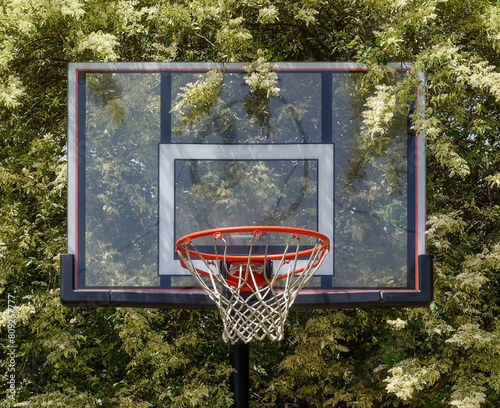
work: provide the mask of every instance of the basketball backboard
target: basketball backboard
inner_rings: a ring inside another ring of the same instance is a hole
[[[245,80],[247,73],[243,64],[181,63],[77,63],[68,65],[68,253],[61,256],[61,299],[68,305],[106,305],[175,308],[211,308],[215,307],[187,270],[181,267],[174,249],[177,238],[194,231],[244,225],[274,225],[311,229],[331,238],[331,252],[296,300],[294,307],[319,308],[386,304],[408,306],[426,304],[432,298],[431,263],[425,251],[425,150],[423,137],[411,129],[408,113],[394,113],[385,140],[375,148],[361,138],[362,114],[369,94],[362,81],[367,68],[354,64],[324,63],[281,63],[276,65],[278,94],[270,96],[250,89]],[[397,78],[403,78],[410,66],[399,64]]]

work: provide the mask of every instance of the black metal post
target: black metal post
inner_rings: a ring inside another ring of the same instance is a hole
[[[232,408],[249,408],[249,345],[241,340],[239,340],[230,345],[230,363],[234,371],[231,375],[231,381],[230,388],[234,396],[234,403]]]

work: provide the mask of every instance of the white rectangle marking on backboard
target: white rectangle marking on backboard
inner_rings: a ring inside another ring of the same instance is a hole
[[[159,264],[158,269],[160,275],[184,275],[189,273],[186,269],[182,268],[174,256],[175,242],[174,230],[175,216],[175,160],[318,160],[318,231],[331,238],[333,251],[334,224],[334,144],[328,144],[254,144],[240,145],[176,144],[159,144]],[[326,259],[317,275],[333,275],[333,256],[329,255]]]
[[[67,196],[67,234],[68,238],[67,245],[67,254],[76,254],[77,230],[76,224],[77,216],[76,212],[77,208],[76,202],[77,196],[77,167],[76,163],[77,159],[77,117],[78,113],[77,94],[76,86],[77,86],[76,70],[71,64],[68,73],[68,117],[67,130],[68,134],[67,139],[67,180],[68,185]]]
[[[417,159],[417,198],[417,235],[418,255],[426,254],[426,243],[425,239],[426,219],[426,160],[425,133],[421,129],[416,135],[417,139],[416,141],[417,145],[416,149]],[[419,119],[423,119],[425,114],[425,104],[426,78],[424,72],[418,72],[419,86],[417,96],[417,114]]]

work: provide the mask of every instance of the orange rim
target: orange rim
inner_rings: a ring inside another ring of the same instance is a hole
[[[223,258],[229,262],[244,262],[249,260],[252,262],[263,262],[266,260],[279,260],[283,258],[288,259],[298,257],[303,257],[311,255],[315,248],[309,248],[298,252],[294,251],[285,254],[281,253],[277,254],[259,255],[246,256],[244,255],[223,255],[196,251],[187,249],[193,239],[211,235],[217,240],[222,238],[223,234],[245,232],[253,232],[253,237],[261,237],[263,232],[274,232],[291,233],[298,238],[302,235],[317,237],[324,253],[330,249],[330,241],[328,237],[316,231],[300,228],[273,226],[240,226],[236,227],[231,227],[203,230],[188,234],[178,239],[176,243],[176,251],[198,258],[202,257],[207,260],[218,260]]]

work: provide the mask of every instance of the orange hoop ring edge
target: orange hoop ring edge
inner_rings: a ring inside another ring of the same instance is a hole
[[[252,256],[238,255],[219,255],[208,253],[198,252],[182,247],[182,244],[188,243],[193,239],[210,235],[243,232],[258,232],[278,232],[295,234],[313,236],[321,240],[322,252],[325,252],[330,249],[330,240],[327,236],[316,231],[300,228],[273,226],[239,226],[237,227],[230,227],[211,229],[194,232],[186,235],[178,239],[176,243],[176,252],[179,251],[185,254],[189,251],[189,255],[198,258],[202,257],[207,260],[217,260],[223,258],[230,262],[243,262],[247,261],[254,262],[262,262],[265,260],[279,260],[283,258],[283,254],[256,255]],[[307,256],[313,252],[314,248],[311,248],[297,252],[295,251],[285,254],[285,259]]]

